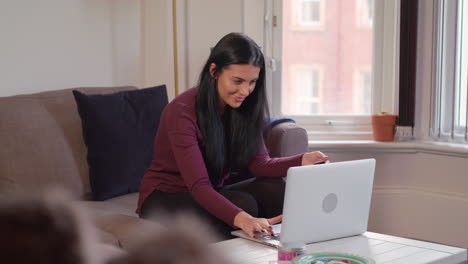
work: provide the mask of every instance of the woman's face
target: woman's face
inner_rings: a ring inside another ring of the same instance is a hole
[[[247,96],[252,93],[256,85],[256,82],[259,76],[260,68],[256,66],[248,64],[231,64],[223,69],[218,75],[214,77],[216,80],[220,106],[222,113],[226,105],[236,108],[240,107]],[[213,62],[210,66],[210,72],[213,76],[216,66]]]

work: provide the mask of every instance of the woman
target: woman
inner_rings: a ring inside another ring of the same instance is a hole
[[[284,195],[284,177],[288,168],[292,166],[309,165],[329,159],[320,152],[312,152],[284,158],[270,158],[263,143],[264,120],[268,115],[265,86],[265,66],[263,54],[253,40],[243,34],[232,33],[223,37],[213,49],[201,73],[198,86],[183,93],[174,99],[163,111],[155,143],[154,158],[141,183],[138,212],[142,218],[148,218],[159,211],[174,212],[190,209],[207,218],[215,228],[228,238],[231,227],[243,229],[249,236],[254,237],[254,231],[271,232],[271,225],[281,221],[282,206]],[[223,183],[229,178],[238,177],[248,172],[256,177],[227,186]]]

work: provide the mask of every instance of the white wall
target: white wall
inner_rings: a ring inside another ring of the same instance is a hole
[[[197,1],[187,1],[187,30],[186,47],[188,66],[188,85],[191,86],[197,82],[199,74],[210,52],[210,48],[214,46],[221,37],[231,32],[242,32],[242,1],[221,0],[199,0]]]
[[[26,0],[8,0],[0,2],[0,78],[1,82],[0,91],[1,96],[90,85],[113,85],[113,77],[111,69],[112,58],[110,22],[111,18],[110,0],[101,1],[57,0],[30,1]]]
[[[196,85],[201,70],[209,55],[211,48],[225,35],[232,32],[242,32],[248,35],[256,41],[258,45],[263,46],[263,34],[264,0],[198,0],[194,1],[186,0],[177,0],[177,29],[179,65],[178,69],[179,73],[179,93]]]
[[[166,84],[168,91],[168,95],[170,100],[175,96],[174,65],[173,35],[172,18],[172,0],[142,0],[141,18],[142,24],[142,40],[141,44],[142,54],[142,58],[141,62],[142,68],[142,86],[146,87],[161,84]]]
[[[468,179],[467,175],[468,167],[468,153],[455,153],[447,151],[434,150],[409,143],[409,147],[402,147],[397,145],[384,147],[362,145],[350,147],[336,145],[332,147],[321,146],[317,148],[329,156],[332,161],[339,161],[369,158],[375,158],[377,162],[369,223],[369,230],[375,232],[419,239],[466,248],[468,248],[468,230],[465,226],[468,222]]]
[[[167,84],[169,99],[175,96],[172,0],[45,0],[41,1],[25,0],[5,0],[0,2],[0,78],[2,82],[0,89],[0,96],[4,96],[84,86],[134,85],[140,87],[145,87],[162,84]],[[257,41],[258,45],[263,45],[263,0],[199,0],[195,1],[177,0],[178,73],[179,93],[195,85],[202,66],[209,54],[209,49],[224,35],[231,32],[245,32]]]
[[[145,86],[143,83],[143,76],[142,71],[144,66],[141,61],[143,56],[142,45],[142,29],[143,24],[141,11],[143,7],[141,1],[115,0],[109,0],[111,11],[110,23],[111,43],[111,65],[112,69],[113,85],[126,85]]]
[[[167,32],[172,32],[172,13],[166,8],[159,8],[169,4],[172,0],[137,0],[133,1],[121,0],[45,0],[41,1],[27,0],[5,0],[0,2],[0,81],[1,79],[0,96],[5,96],[83,86],[101,86],[132,85],[140,87],[167,84],[170,96],[173,89],[173,70],[166,66],[172,62],[172,39]]]

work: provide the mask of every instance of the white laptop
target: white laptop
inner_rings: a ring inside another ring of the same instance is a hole
[[[233,235],[259,242],[276,248],[280,243],[297,242],[310,243],[334,239],[361,234],[367,231],[367,227],[375,167],[375,159],[367,159],[297,167],[291,167],[287,172],[286,185],[282,224],[273,226],[273,231],[280,235],[272,236],[256,233],[257,239],[250,238],[243,230],[232,231]]]

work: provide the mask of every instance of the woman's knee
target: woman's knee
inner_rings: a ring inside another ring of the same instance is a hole
[[[220,193],[229,200],[235,205],[240,208],[254,217],[258,217],[258,204],[256,199],[250,194],[246,192],[236,191],[228,191],[224,190],[226,191],[221,191]]]
[[[140,217],[147,219],[159,218],[162,216],[166,216],[181,213],[187,213],[194,214],[200,216],[204,216],[204,211],[198,203],[193,199],[189,193],[166,193],[155,190],[151,193],[143,203],[141,209]]]
[[[282,214],[283,206],[285,191],[285,182],[283,178],[257,178],[249,187],[249,191],[255,198],[258,202],[259,212],[259,216],[268,218],[276,216]]]
[[[283,194],[284,196],[285,186],[285,182],[284,178],[257,178],[254,184],[254,188],[257,190],[262,190],[262,192],[269,194]]]

